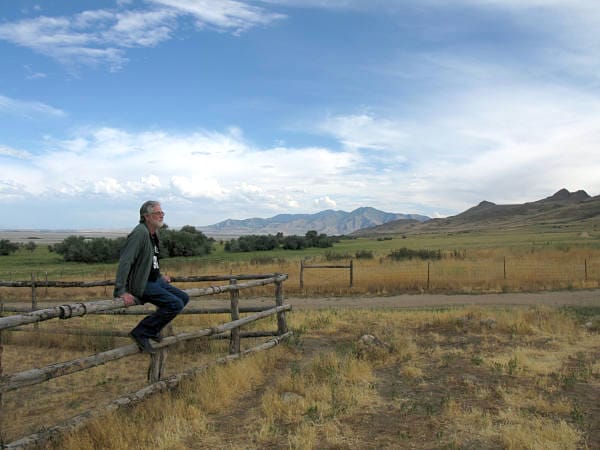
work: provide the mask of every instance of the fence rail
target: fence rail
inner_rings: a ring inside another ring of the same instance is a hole
[[[242,355],[275,345],[290,334],[287,328],[285,313],[291,310],[291,306],[283,304],[283,282],[288,278],[287,274],[245,274],[187,277],[172,277],[172,281],[188,282],[207,281],[229,281],[229,284],[202,288],[193,288],[184,290],[192,297],[213,295],[226,292],[230,292],[230,308],[190,308],[181,314],[198,314],[231,313],[231,321],[210,327],[163,337],[162,341],[153,345],[158,353],[150,355],[150,366],[148,370],[148,386],[133,394],[128,394],[127,398],[141,398],[166,387],[176,385],[184,373],[164,380],[163,375],[167,349],[179,343],[202,338],[230,338],[229,354],[223,361],[235,359]],[[10,374],[2,374],[2,342],[0,339],[0,404],[3,394],[89,369],[123,358],[139,354],[139,349],[136,344],[130,344],[91,355]],[[94,314],[149,314],[153,310],[143,309],[128,309],[121,298],[57,305],[33,311],[24,311],[20,308],[4,308],[2,312],[25,312],[0,318],[0,336],[5,330],[26,331],[29,325],[54,319],[67,319]],[[38,445],[51,436],[83,422],[83,418],[93,416],[97,413],[88,411],[61,425],[46,427],[46,431],[27,436],[3,446],[3,425],[6,412],[3,407],[0,418],[0,447],[5,448],[25,448],[32,445]],[[245,288],[275,284],[275,306],[253,306],[239,307],[239,292]],[[273,315],[277,316],[277,331],[240,332],[240,327]],[[47,282],[57,287],[89,287],[110,285],[111,281],[96,282]],[[274,337],[266,343],[242,352],[240,344],[241,338]],[[33,277],[31,281],[0,282],[2,286],[35,288],[36,283]],[[66,331],[75,334],[102,334],[105,330],[36,330],[37,333]],[[110,410],[124,402],[117,399],[104,409]],[[109,331],[112,335],[123,336],[124,332]],[[240,313],[250,313],[241,318]],[[38,305],[32,302],[32,309]],[[189,374],[198,369],[191,369]],[[238,284],[238,280],[246,281]]]
[[[302,259],[300,265],[300,271],[299,280],[300,289],[303,289],[304,285],[304,269],[349,269],[349,287],[351,288],[353,287],[354,277],[353,260],[350,260],[348,264],[344,265],[320,265],[306,264]]]

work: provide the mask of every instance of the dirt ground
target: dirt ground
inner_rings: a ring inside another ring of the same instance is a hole
[[[441,412],[449,398],[459,398],[469,407],[478,408],[492,415],[502,408],[502,401],[495,397],[482,400],[473,393],[478,389],[493,392],[501,387],[505,389],[522,389],[528,392],[537,392],[536,380],[515,377],[506,373],[490,373],[489,369],[475,365],[466,356],[454,357],[453,349],[471,347],[483,352],[490,346],[494,352],[520,344],[518,337],[504,342],[499,336],[497,341],[483,342],[481,337],[456,330],[434,330],[444,336],[443,357],[429,358],[422,378],[413,384],[400,381],[401,363],[379,368],[376,372],[375,388],[384,402],[375,407],[366,409],[360,414],[345,418],[340,421],[352,430],[352,441],[335,448],[395,449],[408,448],[420,449],[453,448],[453,425],[444,420]],[[380,297],[286,298],[285,303],[291,304],[295,310],[305,309],[314,310],[332,308],[414,309],[474,305],[497,306],[600,306],[600,290],[473,295],[435,295],[429,294]],[[550,401],[557,401],[565,395],[584,412],[580,418],[580,428],[584,430],[585,442],[575,448],[600,448],[600,392],[597,382],[579,383],[567,391],[560,389]],[[244,434],[254,426],[246,417],[247,412],[259,404],[264,386],[240,399],[239,408],[215,418],[215,437],[227,436],[228,444],[235,448],[245,440]],[[303,337],[302,361],[310,361],[318,354],[348,343],[349,336],[316,335]],[[469,438],[463,438],[464,448],[506,448],[503,443],[473,435]],[[427,341],[427,332],[422,332],[417,342],[421,348],[429,348],[435,344]],[[595,360],[600,357],[599,348],[589,357]],[[282,367],[271,376],[276,379],[286,368]],[[273,448],[285,447],[285,441],[274,443]],[[207,448],[204,443],[196,443],[192,448]],[[573,421],[573,413],[559,419]],[[321,442],[323,448],[332,448],[325,442]],[[265,304],[270,304],[273,299],[264,299]]]
[[[473,305],[492,306],[504,306],[518,305],[531,306],[535,305],[558,306],[600,306],[600,290],[579,290],[575,291],[553,291],[534,293],[470,294],[449,295],[445,294],[406,294],[383,297],[379,296],[333,297],[316,297],[312,298],[290,297],[285,296],[284,303],[292,305],[293,309],[366,308],[426,308]],[[267,299],[252,299],[252,304],[261,305],[273,304],[273,298]],[[202,299],[202,305],[211,306],[222,305],[223,301]]]
[[[515,377],[505,373],[490,373],[464,356],[450,358],[453,349],[471,347],[483,352],[502,349],[520,343],[514,339],[506,342],[481,342],[481,337],[453,330],[435,329],[436,333],[444,336],[443,354],[436,358],[429,358],[420,381],[412,384],[398,381],[402,364],[388,365],[377,370],[374,386],[384,403],[341,420],[341,424],[353,430],[353,441],[338,447],[332,447],[323,442],[321,448],[361,448],[369,449],[388,448],[452,448],[451,424],[445,423],[441,412],[449,398],[461,398],[470,406],[493,412],[500,408],[500,401],[494,398],[484,403],[473,394],[475,387],[493,392],[498,386],[514,389],[519,386]],[[384,297],[371,296],[303,298],[285,296],[284,303],[292,305],[293,310],[348,309],[412,309],[476,305],[493,306],[600,306],[600,290],[582,290],[532,293],[478,294],[479,295],[407,294]],[[227,442],[229,448],[256,448],[248,442],[247,434],[255,426],[248,412],[258,408],[267,383],[240,397],[235,408],[213,418],[214,449]],[[600,392],[598,384],[594,383],[577,383],[566,392],[559,390],[584,412],[577,418],[585,432],[586,448],[600,448]],[[317,355],[350,343],[355,336],[320,334],[316,332],[302,338],[302,361],[310,361]],[[504,448],[501,444],[473,436],[464,448]],[[222,306],[225,300],[203,298],[194,303],[207,307]],[[251,298],[240,302],[255,305],[273,305],[273,298]],[[428,333],[420,333],[417,343],[421,348],[430,348],[435,344],[427,341]],[[287,366],[283,365],[271,373],[270,381],[287,374]],[[189,442],[188,448],[211,448],[211,439],[201,442]],[[523,389],[536,390],[537,386],[528,380],[521,380]],[[287,448],[288,443],[283,439],[269,448]],[[600,348],[589,356],[597,361],[600,357]],[[561,419],[573,421],[572,414]]]

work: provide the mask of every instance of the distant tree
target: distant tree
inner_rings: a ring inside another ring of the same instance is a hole
[[[200,256],[212,253],[214,239],[209,238],[193,226],[187,225],[178,230],[166,229],[160,233],[161,244],[161,248],[165,249],[169,257],[186,256]]]
[[[15,243],[10,242],[9,240],[3,239],[4,240],[0,240],[0,255],[5,256],[9,255],[17,251],[19,247],[19,245]]]
[[[29,241],[28,243],[24,245],[24,248],[29,251],[31,252],[35,251],[35,250],[37,247],[36,243],[32,241]]]
[[[118,261],[120,251],[125,241],[124,237],[115,239],[101,238],[90,239],[85,237],[72,235],[68,237],[62,242],[54,245],[54,251],[62,256],[65,261],[92,263],[109,263]]]
[[[315,245],[318,239],[318,234],[316,230],[311,230],[307,232],[306,231],[305,237],[307,246],[310,247],[314,247],[317,245]]]
[[[283,241],[282,248],[290,250],[300,250],[308,247],[306,238],[300,236],[292,235],[290,236],[286,236]]]
[[[247,252],[271,250],[281,248],[288,250],[298,250],[310,247],[316,247],[325,248],[333,246],[334,239],[324,234],[319,234],[314,230],[306,233],[305,237],[295,235],[285,236],[280,232],[275,235],[247,235],[227,241],[224,246],[225,251],[230,252]]]
[[[263,251],[276,249],[279,245],[278,237],[271,235],[246,235],[226,242],[224,249],[229,252],[240,252]]]

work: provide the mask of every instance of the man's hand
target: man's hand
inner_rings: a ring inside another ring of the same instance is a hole
[[[124,301],[124,305],[127,306],[131,306],[136,304],[136,300],[134,296],[132,294],[128,293],[124,293],[122,296],[122,298]]]
[[[170,276],[166,275],[162,275],[163,280],[167,283],[171,283],[171,279]]]

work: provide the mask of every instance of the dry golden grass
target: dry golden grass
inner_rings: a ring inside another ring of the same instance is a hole
[[[600,334],[588,331],[571,316],[550,307],[516,308],[469,307],[452,309],[400,311],[370,310],[340,310],[294,311],[288,318],[295,335],[287,344],[224,366],[213,367],[173,391],[157,395],[137,407],[105,416],[53,444],[53,448],[68,449],[95,448],[119,449],[132,448],[185,449],[231,448],[236,449],[283,448],[303,449],[332,448],[470,448],[545,449],[596,448],[600,445],[598,393],[600,389]],[[107,398],[117,396],[118,387],[124,387],[132,366],[110,364],[75,382],[92,384],[97,391],[101,385]],[[19,413],[14,415],[24,420],[42,404],[58,410],[66,407],[58,401],[25,402],[23,397]],[[180,355],[169,355],[179,368],[191,359],[198,360],[196,349],[184,348]],[[213,358],[227,349],[220,342],[202,348],[200,352]],[[364,346],[359,338],[365,334],[375,335],[378,343]],[[191,325],[190,318],[181,317],[180,329]],[[12,345],[6,345],[9,352],[24,351]],[[74,402],[68,393],[61,401]],[[60,356],[69,358],[71,350]]]
[[[429,262],[417,259],[398,261],[391,260],[386,253],[379,254],[375,253],[373,259],[353,259],[354,275],[353,286],[349,287],[349,271],[345,269],[304,269],[304,287],[300,289],[300,259],[279,259],[260,264],[249,261],[231,261],[209,262],[164,260],[165,272],[173,276],[255,273],[285,273],[290,276],[285,285],[286,295],[307,297],[357,295],[389,295],[408,292],[446,292],[463,293],[536,291],[566,289],[592,289],[600,287],[600,249],[575,247],[563,249],[538,247],[532,245],[531,249],[502,247],[457,251],[444,251],[442,259]],[[38,301],[63,301],[67,299],[78,301],[111,297],[113,287],[58,289],[41,286],[37,288]],[[31,290],[27,288],[12,288],[0,287],[0,300],[8,302],[20,302],[31,303]],[[272,296],[272,286],[249,289],[246,294],[253,296]],[[110,278],[115,274],[103,272],[100,276],[81,276],[89,281]],[[331,264],[322,256],[314,256],[309,263],[318,265]],[[182,287],[194,287],[207,286],[215,283],[185,283]],[[347,264],[346,259],[334,264]],[[69,276],[70,280],[77,280],[77,276]]]

